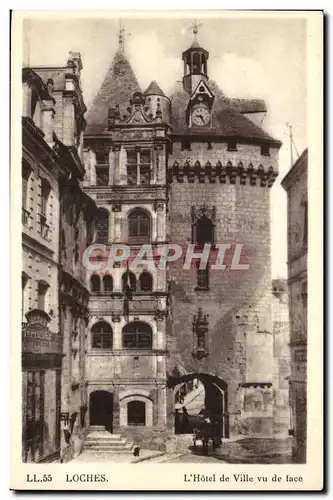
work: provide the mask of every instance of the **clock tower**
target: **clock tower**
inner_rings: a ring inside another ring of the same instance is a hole
[[[184,90],[189,96],[188,106],[186,111],[187,125],[192,128],[196,128],[211,127],[212,123],[212,109],[214,97],[208,86],[207,62],[209,54],[206,50],[201,47],[197,40],[197,36],[199,25],[195,22],[191,28],[194,34],[194,40],[190,48],[183,52],[182,56],[184,63],[184,69],[183,86]]]
[[[197,40],[197,36],[199,25],[195,22],[191,28],[193,30],[194,40],[190,48],[183,52],[182,57],[184,64],[184,73],[183,82],[184,90],[191,95],[195,90],[201,80],[207,81],[208,77],[207,72],[207,62],[209,54],[206,50],[201,47]]]

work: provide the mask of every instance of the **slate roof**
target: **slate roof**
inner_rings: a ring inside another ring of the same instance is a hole
[[[230,99],[225,96],[214,81],[209,80],[208,85],[215,97],[213,108],[212,127],[193,126],[188,128],[186,118],[186,110],[189,99],[189,94],[183,90],[182,85],[178,85],[178,88],[171,94],[171,125],[173,129],[173,134],[178,135],[205,135],[227,137],[242,138],[257,141],[269,142],[278,146],[282,144],[276,140],[246,117],[243,112],[266,111],[266,107],[264,102],[259,100],[253,102],[248,100]]]
[[[144,96],[153,95],[159,95],[165,97],[166,97],[164,93],[155,80],[153,80],[149,85],[147,89],[143,92]]]
[[[135,92],[141,92],[139,85],[133,70],[126,56],[118,50],[115,55],[112,63],[105,77],[101,87],[88,111],[86,118],[87,124],[85,135],[94,134],[99,134],[105,132],[107,128],[107,123],[108,109],[114,107],[118,103],[121,115],[126,114],[130,99]]]
[[[182,84],[178,84],[171,96],[171,124],[174,135],[203,135],[240,138],[261,142],[268,142],[278,148],[281,144],[246,117],[243,113],[266,112],[265,102],[260,100],[233,99],[226,97],[214,80],[209,80],[208,85],[215,98],[213,108],[212,127],[187,127],[186,111],[189,100],[189,94],[184,91]],[[88,111],[86,119],[87,123],[85,135],[101,134],[107,131],[107,118],[109,109],[118,105],[121,116],[128,113],[127,109],[131,98],[135,92],[141,92],[139,85],[133,70],[126,56],[122,52],[117,51],[101,87]],[[154,79],[143,94],[166,96]]]

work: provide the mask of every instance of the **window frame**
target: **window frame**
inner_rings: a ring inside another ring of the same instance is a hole
[[[96,221],[96,241],[99,242],[107,242],[109,239],[109,225],[110,215],[108,210],[103,207],[100,207],[97,212]],[[106,226],[106,227],[103,231],[103,235],[99,234],[100,228],[97,226],[103,221]],[[101,214],[105,215],[103,219],[99,218],[98,214]]]
[[[127,185],[150,185],[152,180],[152,150],[148,148],[146,149],[138,150],[128,149],[126,152],[127,156],[126,161]],[[148,161],[141,161],[146,154]],[[144,175],[147,175],[147,182],[144,182]],[[129,161],[130,158],[134,159],[134,161]],[[133,181],[129,182],[130,178]]]
[[[90,276],[90,290],[92,294],[99,294],[101,291],[101,280],[99,275],[95,273]],[[93,280],[96,280],[96,285],[97,283],[97,278],[99,285],[97,290],[97,286],[95,287],[93,283]]]
[[[46,223],[47,218],[48,206],[49,199],[51,191],[51,186],[48,180],[43,177],[41,177],[41,210],[40,214],[42,218],[44,218]]]
[[[102,279],[102,285],[103,293],[112,293],[113,291],[113,285],[114,287],[113,279],[112,275],[108,274],[105,274]],[[106,286],[106,281],[110,281],[108,282],[112,285],[108,288]]]
[[[137,279],[135,274],[131,271],[125,271],[122,276],[121,278],[122,282],[122,293],[125,293],[126,291],[126,287],[127,283],[126,281],[127,273],[129,274],[130,286],[132,292],[135,293],[137,290]]]
[[[238,150],[237,145],[237,140],[233,139],[229,139],[227,143],[227,151],[236,151]]]
[[[37,309],[46,312],[46,301],[47,293],[50,287],[50,285],[44,281],[42,280],[38,281],[37,290]]]
[[[99,350],[113,350],[113,330],[111,326],[105,321],[99,321],[92,325],[90,330],[91,336],[91,348]],[[96,339],[100,335],[100,345],[96,345],[97,342]],[[101,330],[95,330],[98,325],[101,325]],[[107,325],[106,331],[103,331],[103,325]],[[108,342],[104,341],[108,338]],[[102,345],[106,343],[108,345]]]
[[[205,215],[203,215],[203,216],[197,219],[192,225],[192,243],[201,247],[204,247],[205,243],[209,244],[214,245],[215,233],[215,225],[211,219]],[[211,239],[207,241],[201,242],[198,241],[198,228],[200,224],[204,224],[203,220],[210,223],[211,231]]]
[[[141,400],[135,399],[133,400],[128,402],[127,405],[127,426],[132,426],[139,427],[146,426],[147,416],[147,403]],[[140,410],[142,411],[136,411],[135,414],[139,414],[142,413],[143,419],[140,420],[142,421],[134,420],[130,421],[130,407],[134,405],[140,406]]]
[[[152,274],[147,271],[142,271],[142,272],[139,277],[138,281],[139,285],[139,291],[143,293],[148,293],[153,291],[153,278]],[[142,285],[142,279],[145,278],[146,276],[148,281],[149,279],[149,287],[145,289]]]
[[[108,186],[109,184],[109,166],[101,165],[97,164],[95,168],[96,176],[96,185],[99,186]]]
[[[132,321],[123,327],[122,332],[122,345],[123,349],[134,350],[153,350],[153,330],[149,324],[141,321]],[[149,342],[144,344],[142,342],[142,338],[140,338],[144,336],[149,337]],[[130,337],[135,338],[134,346],[133,341],[129,340]],[[135,325],[139,325],[143,327],[141,332],[137,330],[139,330],[139,326]],[[130,328],[132,328],[136,331],[125,331]],[[132,345],[128,345],[128,343],[132,343]],[[134,324],[136,327],[135,329]],[[146,331],[143,330],[146,329]]]
[[[26,160],[22,159],[22,171],[21,175],[22,179],[22,208],[25,212],[29,213],[28,199],[29,189],[29,183],[31,175],[32,169]]]
[[[136,208],[128,214],[127,221],[128,241],[141,243],[146,242],[146,243],[151,242],[151,217],[149,213],[145,210],[140,208]],[[136,234],[133,234],[133,230],[134,226],[136,229]],[[144,226],[146,226],[147,231],[143,231]],[[135,221],[135,226],[133,225]]]

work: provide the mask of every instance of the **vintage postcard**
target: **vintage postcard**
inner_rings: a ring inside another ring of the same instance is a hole
[[[323,318],[322,278],[323,86],[323,13],[319,11],[185,11],[97,12],[82,11],[13,11],[12,30],[11,271],[12,275],[11,344],[11,488],[17,490],[177,490],[181,491],[246,490],[321,490],[323,486]]]

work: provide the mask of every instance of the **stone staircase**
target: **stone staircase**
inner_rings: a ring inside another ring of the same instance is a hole
[[[133,443],[129,442],[119,434],[112,434],[106,430],[103,426],[94,426],[90,428],[89,432],[87,435],[84,444],[84,450],[94,452],[115,454],[132,453],[134,447]]]
[[[186,408],[189,413],[198,414],[203,407],[204,409],[205,403],[205,391],[204,386],[200,383],[199,387],[193,389],[185,395],[184,399],[183,404]]]

